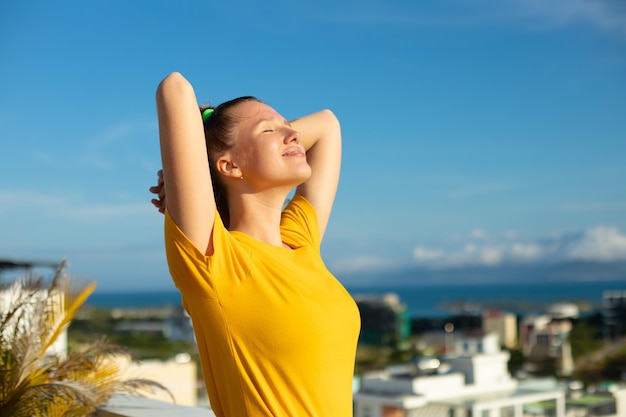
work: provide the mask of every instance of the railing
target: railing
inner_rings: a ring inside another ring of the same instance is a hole
[[[215,417],[215,414],[210,410],[202,408],[178,405],[162,401],[151,399],[127,395],[118,395],[111,398],[108,404],[97,411],[94,417],[170,417],[174,416],[197,417]]]

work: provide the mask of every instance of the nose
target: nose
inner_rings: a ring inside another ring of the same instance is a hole
[[[288,127],[287,126],[287,130],[284,141],[285,144],[294,143],[298,144],[300,141],[300,132],[295,130]]]

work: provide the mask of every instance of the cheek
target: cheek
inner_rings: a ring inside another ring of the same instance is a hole
[[[236,154],[237,162],[242,169],[249,172],[252,171],[263,172],[265,176],[275,171],[280,169],[282,163],[284,162],[282,158],[282,150],[284,146],[281,138],[274,138],[268,136],[259,138],[252,138],[244,143],[243,141],[238,145]]]
[[[274,163],[270,161],[277,161],[281,159],[281,151],[280,144],[267,140],[269,141],[265,141],[257,143],[254,150],[254,156],[257,160],[261,161],[266,161],[266,163]]]
[[[241,167],[245,167],[251,163],[256,159],[256,153],[253,147],[248,144],[242,143],[244,144],[238,144],[236,148],[234,148],[232,154],[233,160],[237,165]]]
[[[246,149],[243,149],[238,152],[236,157],[236,161],[238,165],[243,171],[248,173],[264,171],[274,168],[274,163],[270,158],[270,152],[261,148],[255,146],[251,146]]]

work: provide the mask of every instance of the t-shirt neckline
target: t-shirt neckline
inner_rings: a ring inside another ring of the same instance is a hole
[[[289,241],[285,241],[284,236],[283,237],[283,243],[290,247],[276,246],[255,238],[251,236],[244,232],[234,230],[236,231],[229,231],[229,233],[239,241],[246,241],[253,244],[253,245],[271,249],[283,252],[296,252],[306,248],[306,245],[293,247],[296,246]]]

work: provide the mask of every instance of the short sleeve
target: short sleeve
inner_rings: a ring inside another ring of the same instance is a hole
[[[213,298],[214,290],[210,277],[208,266],[208,257],[197,248],[178,226],[172,218],[167,208],[165,214],[164,234],[165,240],[165,248],[169,271],[172,278],[177,288],[181,290],[188,290],[199,291],[205,297]]]
[[[295,247],[300,247],[308,245],[318,248],[321,244],[317,216],[313,207],[307,199],[303,196],[296,194],[283,211],[281,223],[281,231],[285,242]]]

